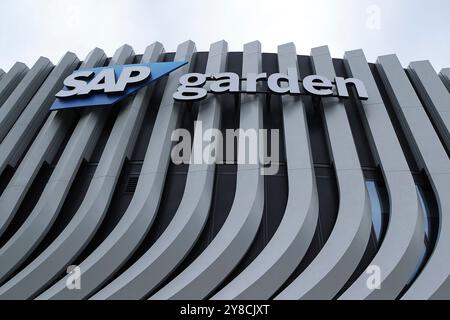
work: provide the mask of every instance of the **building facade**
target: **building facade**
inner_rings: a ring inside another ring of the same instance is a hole
[[[380,56],[375,63],[368,63],[362,50],[348,51],[342,59],[332,59],[327,47],[314,48],[309,56],[298,54],[293,43],[279,46],[277,53],[263,53],[259,42],[247,43],[241,52],[229,52],[225,41],[212,44],[209,52],[196,52],[194,42],[188,41],[179,45],[176,52],[166,53],[161,43],[152,43],[143,54],[135,54],[130,46],[124,45],[109,59],[101,49],[95,49],[82,61],[69,52],[55,66],[46,58],[41,58],[30,68],[19,62],[0,77],[0,299],[381,299],[450,299],[450,92],[450,68],[437,73],[428,61],[413,62],[405,70],[395,55]],[[369,99],[238,93],[211,94],[202,102],[178,102],[173,99],[181,76],[189,72],[204,73],[234,72],[245,82],[247,74],[284,72],[293,67],[301,79],[316,73],[327,77],[354,77],[364,82]],[[195,137],[194,121],[201,121],[208,129],[278,129],[280,133],[280,157],[278,174],[261,176],[261,164],[176,164],[171,161],[172,131],[183,127]],[[156,61],[186,61],[190,62],[163,79],[114,106],[53,111],[49,110],[66,77],[76,69]]]

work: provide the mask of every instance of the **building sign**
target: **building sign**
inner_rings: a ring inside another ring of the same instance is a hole
[[[120,101],[134,93],[141,88],[150,84],[173,71],[188,63],[183,61],[176,61],[174,62],[166,62],[139,64],[123,65],[116,65],[112,66],[78,70],[69,76],[64,81],[64,88],[56,94],[56,100],[50,110],[77,108],[92,106],[101,106],[112,105]]]
[[[362,81],[354,78],[335,77],[333,81],[323,76],[317,75],[310,75],[299,81],[296,70],[292,68],[288,70],[287,74],[276,73],[269,76],[265,73],[258,74],[254,73],[248,73],[245,79],[241,79],[237,74],[228,72],[213,74],[189,73],[180,77],[180,86],[173,95],[175,101],[199,101],[205,98],[210,93],[216,94],[229,93],[265,94],[269,93],[274,94],[307,95],[322,97],[332,96],[342,98],[349,98],[349,88],[353,86],[357,98],[363,100],[368,99],[367,91]],[[153,82],[188,63],[186,62],[169,62],[123,65],[78,70],[64,80],[64,88],[56,94],[56,100],[52,106],[51,110],[113,105]]]
[[[298,78],[296,69],[290,68],[286,74],[278,73],[274,73],[268,77],[267,73],[255,74],[257,73],[248,73],[246,79],[240,79],[238,75],[234,73],[225,73],[211,74],[191,73],[183,75],[180,79],[180,85],[176,93],[173,95],[175,100],[182,101],[198,101],[206,98],[208,93],[245,93],[249,94],[264,93],[280,94],[301,95],[309,95],[322,97],[333,96],[341,98],[349,98],[349,87],[355,88],[357,98],[361,100],[368,100],[368,94],[363,82],[360,79],[350,78],[335,77],[333,81],[323,76],[317,75],[312,75],[305,77],[301,82]],[[208,88],[204,88],[206,83]],[[261,84],[265,82],[266,86]]]

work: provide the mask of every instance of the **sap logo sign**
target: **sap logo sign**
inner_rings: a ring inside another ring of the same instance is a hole
[[[49,110],[55,110],[86,107],[93,106],[102,106],[113,105],[153,82],[188,63],[180,61],[166,62],[126,65],[118,65],[88,69],[84,69],[76,71],[64,80],[64,88],[56,94],[56,100]]]

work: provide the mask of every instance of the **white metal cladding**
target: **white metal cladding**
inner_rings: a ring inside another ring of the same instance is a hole
[[[8,72],[0,71],[0,176],[4,185],[0,198],[0,299],[271,299],[450,299],[450,199],[449,125],[450,105],[450,69],[443,69],[438,75],[429,62],[413,62],[406,71],[394,55],[380,57],[372,71],[361,49],[347,52],[343,61],[346,73],[363,81],[369,93],[368,101],[354,101],[375,163],[379,169],[388,194],[389,218],[384,237],[368,261],[363,261],[370,244],[371,230],[371,210],[361,157],[358,152],[347,101],[334,97],[320,98],[319,106],[339,199],[335,224],[320,249],[296,275],[296,269],[305,260],[320,222],[320,192],[317,183],[305,97],[280,96],[288,190],[285,210],[273,235],[240,270],[240,265],[256,242],[267,204],[266,177],[260,175],[260,165],[238,165],[233,199],[226,217],[209,244],[196,248],[205,233],[215,197],[217,165],[189,165],[184,190],[177,208],[164,230],[147,248],[142,246],[158,219],[169,170],[172,132],[180,127],[187,105],[173,100],[179,77],[192,69],[196,59],[195,44],[190,40],[179,45],[173,59],[189,61],[187,65],[172,73],[156,87],[145,88],[119,105],[116,115],[113,108],[93,108],[79,112],[72,110],[47,112],[65,77],[75,69],[116,64],[161,61],[165,56],[163,45],[157,42],[150,45],[139,59],[128,44],[119,48],[110,61],[101,49],[95,48],[81,64],[73,53],[68,52],[56,66],[42,56],[31,69],[18,62]],[[120,219],[103,239],[88,250],[109,218],[108,212],[126,163],[136,145],[153,97],[158,88],[162,92],[136,188]],[[425,225],[407,149],[411,150],[413,160],[429,182],[438,221],[433,244],[420,268]],[[54,228],[55,222],[66,214],[64,205],[84,162],[89,162],[97,151],[101,153],[84,195],[75,211],[61,228]],[[233,101],[240,106],[237,128],[264,128],[265,96],[241,94]],[[210,95],[207,99],[193,106],[199,109],[195,120],[201,120],[206,130],[223,126],[222,110],[228,106],[219,96]],[[231,55],[225,40],[211,44],[204,72],[214,73],[226,71]],[[310,61],[314,72],[332,79],[338,71],[326,46],[312,49]],[[261,44],[255,40],[243,47],[241,73],[262,72],[263,58]],[[279,46],[276,64],[281,73],[292,67],[303,77],[295,45],[291,43]],[[43,167],[50,164],[54,165],[32,208],[23,209]],[[67,290],[65,268],[76,263],[82,271],[81,290]],[[380,289],[367,288],[368,274],[358,268],[374,264],[381,269]],[[107,134],[103,147],[98,151],[103,132]],[[110,117],[114,121],[108,130],[107,124]],[[202,138],[194,135],[194,143]]]
[[[310,244],[317,225],[318,213],[318,199],[312,157],[309,142],[309,136],[305,112],[305,106],[300,98],[289,96],[282,96],[283,116],[287,157],[289,190],[288,201],[283,219],[275,235],[256,259],[230,283],[213,297],[213,299],[269,299],[286,280],[303,258]],[[278,59],[281,72],[285,72],[288,68],[295,67],[298,73],[296,48],[294,44],[290,43],[278,47]]]

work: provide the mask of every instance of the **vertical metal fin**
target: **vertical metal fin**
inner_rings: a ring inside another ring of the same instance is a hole
[[[73,53],[68,52],[61,60],[57,66],[55,67],[21,114],[0,145],[0,173],[4,170],[7,165],[16,166],[39,129],[49,114],[48,109],[54,98],[55,93],[62,87],[62,82],[77,66],[79,62],[78,58]]]
[[[358,107],[363,120],[365,130],[371,144],[371,149],[382,171],[390,201],[390,213],[389,224],[382,244],[370,264],[379,267],[381,272],[380,289],[372,290],[367,286],[368,279],[371,275],[364,272],[339,299],[395,299],[413,276],[421,257],[424,237],[423,215],[416,190],[415,184],[399,142],[374,78],[362,50],[354,51],[346,52],[344,61],[348,74],[363,81],[369,93],[369,100],[358,102]]]
[[[302,260],[312,240],[318,219],[318,197],[310,144],[308,126],[305,108],[302,98],[286,95],[281,97],[287,162],[288,182],[289,187],[288,200],[283,218],[274,236],[255,260],[242,272],[225,287],[211,299],[269,299],[282,285]],[[297,55],[294,43],[288,43],[278,47],[278,57],[279,71],[285,73],[290,68],[295,69],[300,78],[297,62]]]
[[[172,133],[178,126],[182,109],[184,105],[174,102],[172,95],[178,86],[178,78],[189,70],[189,64],[169,74],[166,86],[152,133],[135,193],[130,205],[117,225],[107,238],[100,244],[98,248],[81,263],[80,267],[83,271],[84,284],[80,290],[68,290],[63,278],[37,298],[40,299],[81,299],[89,296],[114,274],[132,254],[145,236],[151,225],[156,214],[162,194],[165,178],[169,163],[171,146],[170,137]],[[195,51],[195,44],[191,41],[186,41],[178,46],[175,60],[190,61]]]
[[[439,74],[441,79],[447,88],[449,92],[450,90],[450,68],[445,68],[441,70],[440,74]]]
[[[6,74],[2,69],[3,73],[0,82],[0,109],[4,103],[8,98],[9,96],[15,89],[20,82],[25,76],[29,70],[29,69],[24,63],[20,62],[16,62]]]
[[[422,99],[424,106],[436,127],[448,152],[450,153],[450,93],[440,79],[433,67],[429,61],[419,61],[417,62],[412,62],[409,66],[409,71],[412,80],[418,92]]]
[[[393,104],[395,112],[406,135],[420,169],[424,169],[430,181],[438,204],[440,223],[439,233],[433,253],[424,269],[402,299],[450,299],[450,256],[448,252],[448,243],[450,243],[450,197],[450,163],[445,150],[407,76],[398,59],[395,55],[379,56],[377,66],[384,84],[387,89],[389,97]]]
[[[44,162],[52,162],[66,135],[74,123],[77,119],[76,113],[67,110],[64,112],[52,112],[45,123],[18,167],[7,187],[0,196],[0,212],[3,212],[0,216],[0,235],[3,233],[16,213],[38,172]],[[81,68],[86,68],[93,67],[97,65],[103,65],[106,59],[105,53],[99,49],[94,49],[82,65]]]
[[[345,108],[344,103],[336,97],[322,98],[322,106],[324,115],[325,127],[328,133],[330,152],[334,161],[340,197],[338,215],[334,228],[328,240],[320,252],[307,268],[284,290],[275,299],[332,299],[344,286],[358,265],[363,255],[370,236],[371,227],[370,210],[370,205],[362,171]],[[316,74],[323,75],[330,79],[335,78],[335,73],[328,47],[312,48],[312,59]]]
[[[170,274],[183,259],[196,242],[206,222],[211,204],[214,180],[215,164],[194,164],[194,157],[199,155],[192,154],[186,182],[185,191],[178,209],[165,231],[138,261],[119,277],[104,289],[94,296],[93,299],[132,299],[141,298],[147,294]],[[212,129],[218,129],[220,125],[220,104],[218,98],[213,96],[200,103],[197,119],[203,126],[205,130]],[[224,40],[211,45],[206,68],[206,73],[216,73],[225,71],[227,54],[227,44]],[[194,151],[196,146],[203,146],[203,132],[199,131],[194,134]]]
[[[264,179],[260,172],[260,164],[244,164],[238,163],[235,198],[229,214],[221,229],[205,250],[180,274],[151,298],[154,299],[202,299],[212,292],[237,265],[252,243],[260,224],[263,215],[264,197]],[[241,94],[240,127],[244,130],[252,129],[257,130],[263,127],[262,111],[263,103],[262,96]],[[262,62],[261,45],[258,40],[244,45],[243,70],[243,76],[246,77],[247,73],[260,73],[262,69]],[[244,139],[241,135],[238,139]]]
[[[59,160],[36,205],[26,220],[19,229],[0,251],[0,278],[2,279],[13,272],[32,252],[36,248],[47,233],[58,215],[82,161],[84,157],[89,157],[95,146],[102,129],[105,121],[105,115],[96,110],[90,113],[85,113],[79,122],[67,144]],[[130,61],[133,57],[133,50],[126,45],[118,49],[111,63],[116,63],[123,64]],[[65,74],[65,72],[58,71],[58,74]],[[68,59],[67,54],[62,61]],[[53,80],[62,80],[58,77]],[[23,114],[30,109],[28,107]],[[48,78],[52,78],[51,74]]]
[[[0,141],[2,141],[15,122],[27,105],[33,96],[42,84],[52,69],[53,65],[48,58],[41,57],[35,64],[18,85],[0,109]]]

